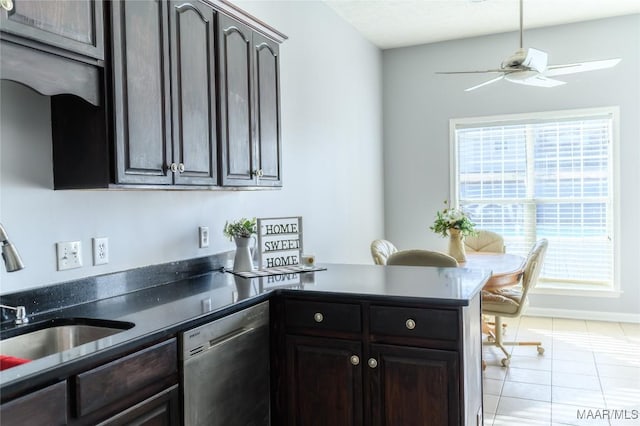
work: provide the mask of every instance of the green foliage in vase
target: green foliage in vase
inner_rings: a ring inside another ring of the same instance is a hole
[[[475,231],[475,224],[471,222],[470,218],[460,209],[447,207],[447,203],[445,200],[445,208],[441,211],[437,211],[434,223],[430,228],[434,232],[439,234],[443,237],[449,236],[449,229],[458,229],[463,236],[471,235],[477,235],[477,231]]]
[[[227,221],[223,230],[224,235],[231,241],[236,237],[243,237],[247,238],[256,233],[256,219],[255,217],[251,219],[243,218],[238,220],[230,222]]]

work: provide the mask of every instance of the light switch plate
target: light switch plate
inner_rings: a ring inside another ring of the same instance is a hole
[[[82,260],[81,241],[72,241],[70,242],[60,242],[56,243],[57,253],[57,270],[59,271],[78,268],[82,267]]]

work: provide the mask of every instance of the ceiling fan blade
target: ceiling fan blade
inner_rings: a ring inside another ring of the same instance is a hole
[[[500,80],[504,78],[504,75],[502,75],[498,77],[487,81],[472,87],[465,89],[466,92],[474,90],[487,85],[491,84]]]
[[[503,73],[506,71],[503,69],[489,69],[491,70],[475,71],[462,71],[442,72],[434,72],[437,74],[468,74],[489,73]]]
[[[526,66],[539,72],[544,72],[547,67],[548,57],[547,53],[543,51],[533,48],[529,48],[527,52],[526,56],[522,64]]]
[[[589,71],[609,68],[613,67],[621,61],[620,57],[615,59],[603,60],[571,64],[557,65],[550,65],[544,73],[547,76],[556,76]]]
[[[566,82],[548,78],[546,76],[539,74],[525,78],[512,78],[509,76],[506,77],[507,80],[514,83],[525,85],[541,87],[554,87],[566,84]]]

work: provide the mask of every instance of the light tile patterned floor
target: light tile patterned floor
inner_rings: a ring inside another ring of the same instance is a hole
[[[510,366],[504,369],[500,364],[503,354],[498,348],[489,346],[483,347],[483,356],[488,365],[484,373],[484,426],[518,426],[537,425],[548,426],[571,425],[585,426],[596,425],[627,426],[640,425],[640,324],[533,317],[505,319],[508,325],[505,340],[527,340],[542,341],[545,351],[543,355],[538,355],[535,346],[507,346],[512,355]]]

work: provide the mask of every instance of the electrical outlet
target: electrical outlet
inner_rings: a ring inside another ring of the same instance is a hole
[[[109,238],[105,237],[92,238],[93,248],[93,265],[107,264],[109,261],[109,254],[108,239]]]
[[[82,267],[82,262],[81,241],[73,241],[71,242],[60,242],[56,243],[57,253],[57,270],[59,271],[78,268]]]
[[[209,228],[205,226],[200,226],[199,229],[199,247],[201,248],[205,248],[209,246]]]

